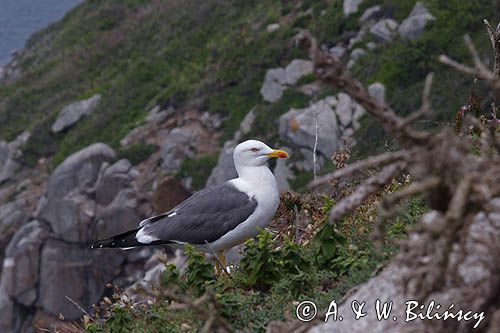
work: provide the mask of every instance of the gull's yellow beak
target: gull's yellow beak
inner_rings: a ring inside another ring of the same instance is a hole
[[[270,153],[265,155],[269,156],[267,157],[276,158],[288,158],[289,156],[287,152],[282,150],[274,150]]]

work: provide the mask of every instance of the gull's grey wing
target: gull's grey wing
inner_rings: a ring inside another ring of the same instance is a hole
[[[150,236],[163,241],[183,242],[193,244],[203,244],[207,242],[213,242],[242,223],[253,213],[257,206],[257,201],[252,197],[245,193],[238,190],[233,184],[227,182],[222,184],[204,189],[196,193],[167,213],[151,218],[142,222],[143,230],[143,234]]]

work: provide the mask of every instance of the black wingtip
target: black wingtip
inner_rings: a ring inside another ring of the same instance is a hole
[[[121,234],[117,235],[107,238],[95,241],[94,243],[90,244],[89,249],[111,248],[120,248],[133,247],[143,245],[137,242],[135,235],[140,228],[135,228],[137,229],[130,230]]]

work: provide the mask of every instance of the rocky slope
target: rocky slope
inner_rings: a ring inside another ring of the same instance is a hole
[[[492,11],[493,6],[485,1],[467,5],[454,2],[444,9],[441,1],[425,1],[402,5],[378,1],[259,1],[257,6],[239,5],[231,1],[108,1],[99,4],[89,1],[77,7],[61,21],[32,37],[26,48],[0,74],[0,175],[0,243],[3,262],[0,285],[0,328],[1,332],[32,331],[32,323],[45,327],[57,326],[59,315],[70,322],[83,314],[74,303],[88,310],[101,299],[108,281],[125,287],[142,278],[145,268],[158,271],[163,265],[151,260],[154,250],[114,251],[92,251],[87,248],[89,241],[134,227],[141,218],[171,208],[198,188],[219,183],[235,176],[230,150],[242,140],[253,136],[294,152],[290,161],[279,161],[274,169],[281,189],[302,188],[312,177],[313,171],[324,172],[333,169],[330,160],[335,151],[348,145],[352,149],[382,149],[376,145],[385,139],[363,116],[365,110],[345,94],[322,86],[311,74],[313,69],[308,54],[293,47],[292,39],[300,28],[309,29],[319,37],[323,47],[342,58],[350,69],[369,83],[370,94],[381,101],[410,109],[414,107],[416,97],[406,98],[422,85],[422,73],[434,68],[448,79],[437,83],[436,107],[438,120],[450,114],[464,101],[460,93],[469,89],[470,83],[458,80],[442,67],[432,68],[429,59],[442,49],[433,46],[460,40],[463,31],[479,36],[477,15]],[[457,47],[446,52],[460,59],[463,50]],[[466,11],[472,16],[461,20],[448,18]],[[451,80],[457,94],[448,92]],[[409,60],[399,58],[412,52]]]

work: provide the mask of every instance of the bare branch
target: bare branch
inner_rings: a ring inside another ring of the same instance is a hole
[[[464,36],[465,43],[471,55],[471,57],[474,63],[474,68],[460,63],[452,59],[445,55],[440,55],[439,60],[440,62],[466,74],[472,75],[479,79],[486,80],[490,85],[495,97],[495,101],[498,106],[500,103],[500,31],[498,28],[494,32],[488,21],[484,20],[486,27],[492,44],[495,58],[493,71],[488,69],[481,60],[476,48],[471,38],[467,35]]]
[[[421,117],[430,114],[432,109],[430,96],[434,75],[434,73],[429,73],[426,78],[422,95],[422,103],[421,107],[418,111],[411,114],[405,119],[404,124],[406,125],[411,123]]]
[[[446,218],[452,220],[458,220],[463,218],[465,206],[471,187],[471,180],[470,176],[466,175],[461,181],[458,186],[451,201],[450,202],[448,210],[446,214]]]
[[[357,208],[370,196],[378,192],[404,169],[407,164],[401,160],[385,167],[377,174],[369,178],[366,182],[361,185],[350,195],[336,204],[330,212],[330,223],[334,223]]]
[[[320,177],[315,181],[310,182],[308,185],[308,189],[313,189],[324,184],[328,183],[333,180],[342,178],[350,176],[361,172],[366,169],[370,168],[374,168],[387,165],[392,163],[403,159],[408,156],[408,151],[403,151],[392,152],[388,152],[356,162],[343,168],[339,169],[334,172],[324,175]]]
[[[318,115],[318,111],[316,107],[313,108],[313,109],[315,124],[315,139],[313,149],[313,176],[314,182],[317,178],[317,154],[318,138],[319,124]]]
[[[465,43],[470,53],[475,66],[478,70],[485,73],[489,72],[489,69],[485,66],[481,60],[478,52],[472,40],[468,34],[467,33],[464,37],[464,39]]]
[[[498,24],[496,29],[493,29],[493,28],[489,22],[489,21],[485,19],[484,21],[483,21],[486,27],[487,33],[489,37],[495,57],[494,67],[493,72],[494,72],[496,77],[499,77],[500,65],[500,23]]]
[[[78,303],[68,296],[65,296],[65,298],[78,308],[80,311],[90,319],[93,321],[94,321],[93,317],[81,306]]]
[[[447,56],[445,55],[440,55],[439,57],[439,61],[444,64],[449,66],[459,71],[469,75],[476,76],[482,79],[487,79],[486,77],[482,77],[477,71],[477,70],[471,67],[467,66],[455,61]]]
[[[396,204],[411,196],[419,193],[423,193],[439,186],[441,181],[439,177],[431,177],[422,181],[415,182],[409,186],[390,195],[383,200],[380,207],[380,211],[374,231],[374,238],[378,242],[378,246],[380,249],[383,242],[385,227],[385,221],[396,214]]]
[[[164,296],[178,303],[171,305],[171,308],[176,309],[192,309],[204,318],[206,322],[203,329],[207,332],[213,332],[214,328],[213,325],[216,324],[222,328],[227,332],[234,332],[231,326],[224,318],[220,316],[215,308],[215,299],[213,294],[209,292],[206,293],[199,298],[194,300],[192,300],[186,296],[181,296],[165,290],[163,293]],[[202,304],[207,303],[207,301],[210,305],[209,310],[202,306]],[[209,324],[207,327],[207,322]]]

